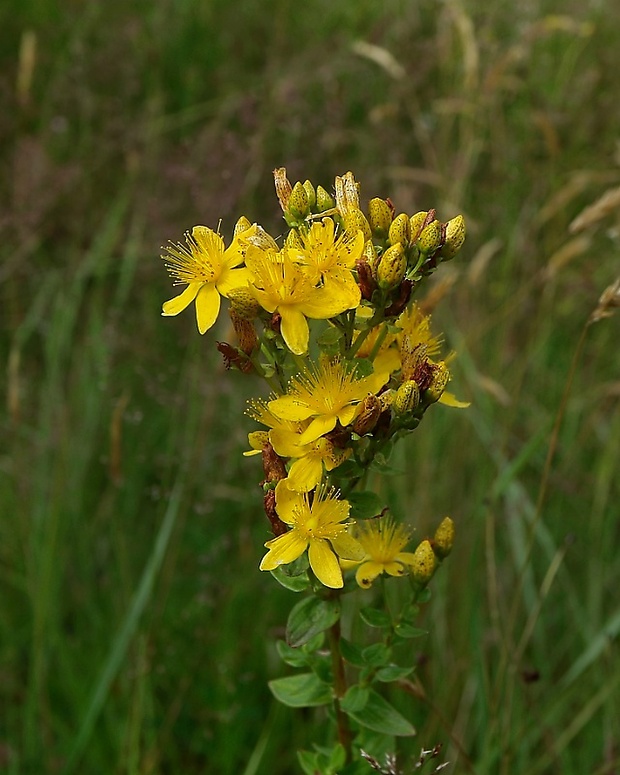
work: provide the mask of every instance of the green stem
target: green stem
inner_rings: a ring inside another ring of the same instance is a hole
[[[334,688],[334,707],[339,741],[346,751],[346,763],[352,762],[352,745],[353,735],[349,723],[348,716],[341,710],[340,701],[347,691],[347,685],[344,662],[340,648],[341,632],[340,619],[328,630],[328,635],[332,664]]]

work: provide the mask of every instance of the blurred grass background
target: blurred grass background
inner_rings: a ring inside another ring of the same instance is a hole
[[[399,455],[403,475],[383,484],[397,512],[415,524],[420,537],[449,512],[457,521],[458,544],[436,579],[425,616],[428,638],[414,642],[427,701],[401,705],[420,731],[409,751],[442,743],[448,773],[610,775],[620,770],[619,543],[620,390],[617,317],[584,328],[600,294],[619,275],[620,95],[620,8],[612,0],[524,2],[457,0],[311,2],[195,0],[5,0],[0,9],[0,154],[3,404],[0,462],[0,773],[240,774],[297,772],[295,750],[324,740],[320,715],[276,708],[265,682],[285,672],[272,646],[295,599],[256,569],[267,534],[258,488],[259,463],[241,457],[250,423],[241,413],[256,384],[223,370],[213,342],[227,335],[225,320],[216,334],[199,338],[192,313],[162,321],[159,305],[174,293],[158,256],[160,245],[200,222],[229,232],[241,212],[277,233],[280,215],[272,190],[271,169],[286,164],[290,177],[330,186],[334,176],[353,169],[365,197],[390,196],[400,212],[436,207],[442,221],[463,211],[470,231],[463,254],[436,275],[445,297],[433,317],[457,355],[452,390],[473,403],[466,412],[437,407]],[[545,466],[558,417],[558,434],[549,469]]]

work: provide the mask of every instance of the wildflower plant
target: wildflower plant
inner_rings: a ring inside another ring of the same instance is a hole
[[[335,179],[334,194],[308,181],[291,186],[283,167],[274,172],[276,192],[288,230],[279,240],[242,216],[227,247],[221,234],[205,226],[195,226],[182,243],[170,243],[163,257],[173,281],[184,286],[180,294],[163,304],[163,315],[176,315],[194,302],[200,334],[214,326],[225,299],[235,340],[216,344],[228,367],[265,381],[265,394],[248,402],[247,416],[260,426],[249,432],[247,456],[261,455],[267,551],[257,565],[300,598],[289,615],[285,638],[276,644],[283,661],[298,672],[269,682],[276,699],[291,707],[324,707],[332,726],[324,738],[298,758],[307,775],[368,773],[370,761],[396,758],[396,738],[416,734],[410,719],[390,701],[399,691],[417,696],[411,642],[424,632],[414,625],[421,606],[430,599],[429,582],[453,546],[454,523],[446,516],[432,535],[411,546],[413,527],[402,522],[369,486],[370,473],[385,471],[395,442],[415,430],[432,405],[467,406],[446,390],[450,377],[447,359],[441,360],[442,338],[432,332],[429,311],[415,299],[426,278],[461,249],[466,233],[462,215],[440,223],[434,210],[398,215],[389,199],[372,198],[365,214],[360,206],[359,186],[351,172]]]

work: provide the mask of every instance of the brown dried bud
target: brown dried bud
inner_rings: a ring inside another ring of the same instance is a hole
[[[444,361],[437,364],[433,364],[433,374],[431,383],[428,388],[425,395],[425,400],[430,403],[438,401],[441,397],[450,378],[450,373]]]
[[[250,356],[258,344],[258,339],[253,322],[243,317],[236,310],[234,306],[229,309],[229,315],[239,342],[240,348],[247,356]]]
[[[373,430],[380,416],[382,409],[380,400],[376,395],[369,393],[363,401],[361,410],[357,416],[352,426],[354,433],[362,437]]]
[[[426,344],[422,343],[418,343],[412,346],[411,340],[409,336],[405,334],[401,346],[401,352],[402,372],[403,380],[408,380],[415,379],[421,390],[426,389],[430,383],[430,377],[427,384],[423,387],[419,378],[419,372],[421,367],[428,362],[427,354],[428,348]]]
[[[271,526],[272,532],[275,537],[282,535],[287,532],[288,528],[280,519],[276,510],[275,491],[270,489],[264,494],[264,509]]]
[[[234,367],[245,373],[250,373],[254,370],[254,366],[245,353],[225,342],[216,342],[216,346],[218,350],[223,356],[225,368],[228,369]]]
[[[265,477],[265,482],[276,482],[287,477],[287,473],[285,463],[283,459],[277,455],[272,445],[268,442],[263,446],[262,453],[262,460]]]
[[[400,284],[398,288],[398,295],[391,305],[385,309],[384,313],[386,317],[394,317],[400,315],[404,310],[410,300],[413,287],[413,281],[405,279]]]
[[[373,292],[376,288],[376,283],[372,275],[372,271],[370,266],[366,260],[361,259],[356,262],[356,267],[358,278],[358,282],[361,292],[362,298],[366,300],[371,300]]]
[[[292,189],[290,182],[288,180],[285,167],[281,167],[276,169],[273,171],[276,194],[281,207],[285,213],[288,208],[288,204]]]

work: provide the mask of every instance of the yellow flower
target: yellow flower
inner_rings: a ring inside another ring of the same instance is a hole
[[[335,222],[330,218],[324,218],[322,222],[314,222],[307,233],[301,235],[302,244],[301,259],[315,283],[322,282],[325,287],[333,286],[332,292],[339,294],[349,309],[357,308],[361,299],[361,291],[351,271],[361,257],[364,247],[364,237],[362,231],[357,231],[355,235],[345,232],[335,239]]]
[[[344,427],[353,421],[361,408],[361,403],[368,393],[377,393],[389,377],[389,373],[374,373],[367,377],[359,378],[354,371],[354,367],[340,360],[332,361],[325,359],[311,369],[292,378],[287,395],[268,402],[271,412],[282,419],[301,422],[311,419],[310,423],[299,439],[302,444],[308,444],[333,430],[338,422]]]
[[[163,256],[169,273],[177,284],[187,284],[187,288],[179,295],[163,304],[162,316],[176,316],[195,300],[198,329],[202,335],[214,325],[220,311],[221,295],[226,296],[235,288],[246,285],[250,275],[246,268],[237,268],[243,261],[243,253],[236,238],[226,250],[221,236],[208,227],[197,226],[186,234],[186,246],[181,243],[172,243],[166,248],[167,254]]]
[[[326,287],[318,287],[305,269],[293,260],[293,253],[289,254],[289,249],[285,248],[277,254],[271,250],[265,251],[250,244],[246,257],[246,264],[253,277],[253,282],[250,287],[261,307],[270,313],[278,312],[281,317],[281,332],[286,345],[294,354],[303,355],[308,351],[309,329],[306,318],[323,319],[334,317],[347,309],[349,301]]]
[[[377,577],[384,572],[392,576],[401,576],[407,574],[407,567],[415,560],[414,553],[402,551],[410,539],[410,533],[403,525],[395,523],[391,517],[386,517],[374,520],[368,520],[356,526],[355,536],[365,551],[365,559],[356,571],[356,581],[362,588],[368,588]]]
[[[353,523],[347,522],[350,506],[346,500],[339,500],[334,490],[317,489],[311,503],[307,493],[302,494],[289,489],[283,480],[277,484],[275,493],[276,509],[279,518],[292,529],[264,544],[269,550],[259,565],[261,570],[273,570],[279,566],[291,563],[308,550],[309,565],[321,583],[328,587],[343,588],[343,577],[337,557],[354,560],[362,558],[364,553],[358,542],[347,533],[347,528]]]

